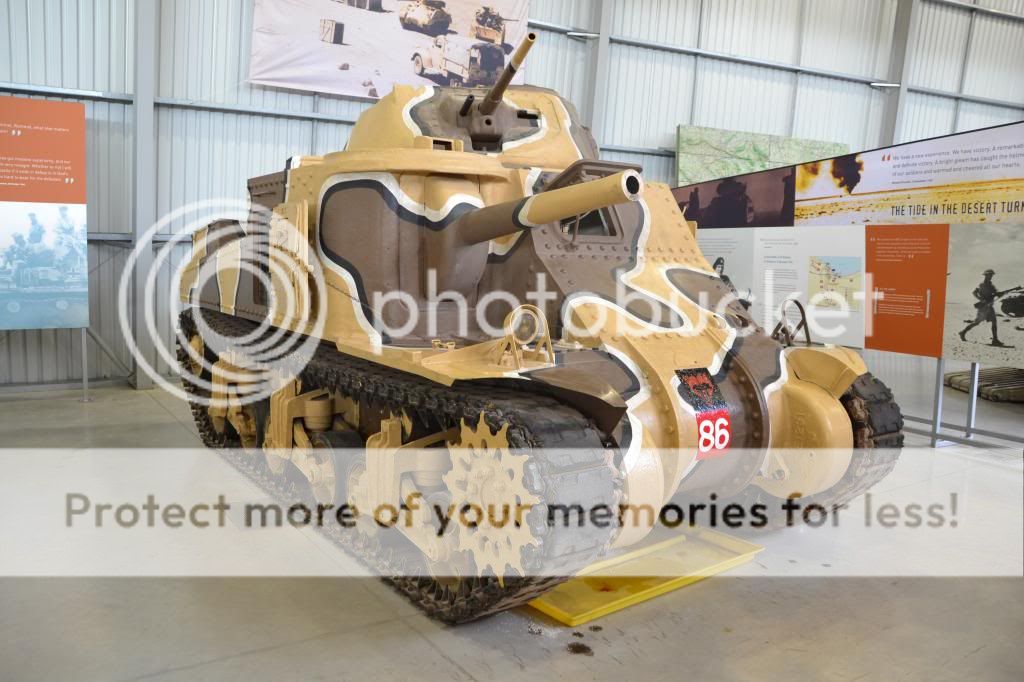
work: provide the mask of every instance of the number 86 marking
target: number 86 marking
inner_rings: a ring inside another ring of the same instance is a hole
[[[711,418],[700,420],[698,426],[698,452],[705,453],[715,450],[724,450],[728,445],[731,439],[730,424],[728,417],[718,417],[716,420]]]

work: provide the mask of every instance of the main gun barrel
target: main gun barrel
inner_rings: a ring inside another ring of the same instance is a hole
[[[567,219],[610,206],[639,200],[643,192],[643,180],[635,170],[627,170],[606,177],[540,193],[526,198],[485,207],[463,215],[453,226],[461,244],[475,244],[484,242],[516,232]]]
[[[479,104],[479,111],[486,116],[493,113],[502,100],[504,93],[524,61],[527,54],[532,47],[536,40],[536,34],[530,31],[512,55],[510,62],[505,68],[498,80],[492,87],[483,101]]]

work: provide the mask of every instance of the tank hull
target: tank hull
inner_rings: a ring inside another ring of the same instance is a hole
[[[642,182],[636,167],[597,160],[596,146],[570,105],[549,90],[507,87],[530,43],[515,53],[510,68],[487,97],[469,88],[398,88],[359,119],[345,152],[293,159],[283,171],[249,181],[253,212],[245,223],[221,220],[195,233],[192,258],[181,275],[181,300],[194,308],[180,318],[183,372],[205,362],[200,381],[186,378],[200,430],[209,446],[242,445],[251,455],[233,454],[242,468],[274,488],[295,473],[317,500],[357,499],[365,507],[413,494],[458,502],[471,494],[514,494],[545,509],[564,503],[659,509],[676,497],[786,500],[796,494],[836,505],[863,491],[891,469],[902,443],[902,418],[887,389],[871,377],[859,355],[841,348],[787,347],[763,331],[704,257],[667,185]],[[541,519],[506,531],[435,538],[421,528],[401,531],[420,578],[393,580],[425,608],[448,621],[463,621],[526,601],[605,553],[643,541],[654,524],[618,524],[564,538]],[[244,336],[260,325],[268,332],[315,342],[315,353],[271,393],[249,402],[241,398],[258,361],[222,339]],[[201,312],[221,338],[221,348],[198,331],[194,316]],[[459,580],[437,578],[454,563]],[[378,550],[370,534],[356,544]],[[423,457],[405,452],[428,447]]]

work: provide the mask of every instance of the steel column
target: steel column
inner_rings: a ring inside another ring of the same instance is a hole
[[[967,66],[974,38],[976,19],[976,13],[972,11],[969,18],[968,31],[960,64],[960,70],[958,78],[957,90],[957,94],[963,94],[966,78],[967,70]],[[959,127],[959,122],[961,103],[961,99],[954,99],[954,114],[953,119],[954,133]]]
[[[157,79],[158,3],[149,1],[135,3],[134,80],[134,104],[133,108],[134,130],[134,176],[133,180],[134,208],[132,231],[132,243],[138,248],[147,230],[156,222],[156,186],[155,83]],[[146,278],[153,265],[152,248],[140,248],[138,254],[132,284],[132,316],[135,341],[140,356],[150,362],[154,361],[153,342],[143,328],[146,302],[143,292]],[[137,389],[152,388],[152,380],[141,369],[137,361],[131,378]]]
[[[803,55],[806,32],[807,14],[807,0],[800,0],[799,9],[799,32],[794,63],[801,66],[803,62]],[[788,135],[792,138],[795,134],[795,126],[797,114],[797,107],[800,83],[800,76],[798,72],[794,77],[792,96],[790,102],[790,115],[788,125]]]
[[[689,111],[688,122],[691,126],[695,125],[696,111],[696,104],[700,71],[700,58],[694,54],[693,67],[693,75],[691,87],[690,109]],[[701,50],[704,42],[704,30],[705,0],[700,0],[698,8],[697,28],[696,47]],[[679,165],[677,161],[676,168],[676,182],[678,182]],[[678,147],[678,127],[677,129],[677,149]]]
[[[895,144],[901,126],[908,86],[906,82],[909,75],[912,56],[912,47],[914,43],[919,22],[919,0],[898,0],[889,65],[888,81],[899,85],[888,92],[883,114],[880,146],[889,146]]]
[[[590,100],[588,104],[586,113],[591,130],[595,140],[601,141],[604,129],[610,58],[610,34],[615,0],[598,0],[597,8],[598,32],[595,56],[591,73],[591,83]]]

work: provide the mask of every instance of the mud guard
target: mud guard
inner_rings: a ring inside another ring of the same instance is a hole
[[[814,348],[794,347],[786,351],[786,358],[789,368],[799,379],[816,385],[827,391],[833,397],[839,400],[856,379],[867,372],[867,368],[861,356],[852,350],[840,347],[826,348]]]
[[[529,372],[532,381],[543,383],[554,397],[571,406],[592,420],[603,433],[608,434],[612,432],[626,414],[627,406],[620,394],[614,387],[595,373],[586,371],[582,367],[566,366],[557,366]]]

